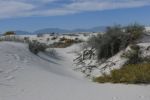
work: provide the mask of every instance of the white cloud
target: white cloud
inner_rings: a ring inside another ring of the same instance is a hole
[[[31,1],[23,0],[0,0],[0,18],[6,18],[17,17],[34,16],[55,16],[62,15],[79,13],[87,11],[98,11],[112,9],[126,8],[141,7],[143,6],[150,5],[150,0],[29,0]],[[52,7],[44,6],[48,4],[50,6],[54,3],[61,6],[59,7],[57,6],[56,8],[55,5],[52,9]],[[65,3],[66,1],[70,1],[70,3]],[[60,4],[60,2],[65,2],[62,4]]]
[[[86,11],[101,10],[112,9],[123,8],[127,8],[138,7],[148,5],[150,5],[149,3],[140,1],[135,1],[121,2],[108,2],[104,1],[106,2],[102,2],[94,1],[96,2],[86,0],[89,2],[81,2],[73,3],[69,5],[65,6],[69,9],[70,9],[82,11]]]
[[[6,1],[8,0],[5,1],[1,0],[0,3],[0,18],[11,17],[12,16],[16,16],[18,13],[26,11],[29,11],[35,8],[35,5],[30,4],[21,2],[11,1]]]

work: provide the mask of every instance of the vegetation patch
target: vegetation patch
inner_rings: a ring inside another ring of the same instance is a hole
[[[13,35],[17,34],[13,31],[8,31],[3,34],[5,36],[9,35]]]
[[[47,46],[46,44],[35,41],[31,42],[29,44],[29,49],[32,53],[37,54],[40,52],[44,52],[46,50]]]
[[[50,39],[53,40],[55,40],[59,37],[55,36],[54,36]]]
[[[129,44],[133,44],[135,40],[139,39],[144,32],[144,27],[142,25],[134,24],[132,25],[128,25],[130,26],[123,27],[119,25],[114,26],[112,27],[108,27],[105,34],[100,34],[96,36],[91,37],[88,42],[90,48],[91,47],[96,49],[97,53],[98,60],[105,59],[107,59],[113,56],[123,49],[125,49]]]
[[[105,74],[102,75],[102,76],[94,78],[93,81],[101,83],[107,83],[105,82],[116,83],[120,83],[135,84],[149,84],[150,82],[150,64],[130,64],[132,65],[127,65],[123,67],[120,69],[115,69],[111,71],[109,75]]]
[[[70,46],[75,43],[79,43],[83,41],[76,39],[70,39],[66,38],[62,37],[64,38],[60,38],[59,42],[56,42],[50,45],[50,47],[55,48],[65,48],[69,46]]]
[[[131,45],[130,48],[132,50],[129,50],[126,52],[122,54],[124,55],[120,56],[128,59],[128,62],[127,60],[126,65],[129,64],[137,64],[142,63],[142,57],[140,57],[140,52],[141,54],[140,47],[137,45]]]

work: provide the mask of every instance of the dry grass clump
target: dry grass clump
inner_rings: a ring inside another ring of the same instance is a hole
[[[60,38],[59,42],[56,42],[51,45],[51,47],[56,48],[65,48],[72,45],[72,44],[82,42],[81,40],[72,39],[68,39],[68,38],[63,37],[61,38]]]
[[[149,84],[150,82],[150,64],[133,64],[131,65],[127,65],[123,67],[120,69],[116,69],[111,71],[110,75],[103,74],[102,76],[94,78],[93,80],[96,82],[103,83],[107,82],[114,83],[121,83],[136,84],[140,84],[144,83],[145,84]]]

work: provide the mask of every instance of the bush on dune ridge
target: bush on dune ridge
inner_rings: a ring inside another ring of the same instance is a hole
[[[135,40],[139,39],[142,34],[143,34],[145,29],[144,26],[140,25],[135,23],[136,24],[132,24],[125,27],[120,26],[122,25],[117,25],[110,27],[107,28],[106,33],[102,35],[100,34],[99,34],[96,36],[91,37],[88,42],[89,46],[90,47],[95,48],[97,52],[97,54],[98,60],[105,59],[107,59],[113,56],[121,50],[124,49],[130,44],[134,43]]]

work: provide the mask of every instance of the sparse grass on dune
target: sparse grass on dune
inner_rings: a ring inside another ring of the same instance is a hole
[[[64,38],[60,38],[59,42],[56,42],[50,45],[51,47],[56,48],[65,48],[70,46],[76,43],[78,43],[82,42],[82,40],[74,39],[70,39],[63,37]]]
[[[104,83],[108,82],[113,83],[120,83],[135,84],[149,84],[150,82],[150,64],[135,64],[131,65],[127,65],[120,69],[115,69],[111,71],[110,75],[102,74],[104,75],[93,79],[93,81],[100,83]]]

